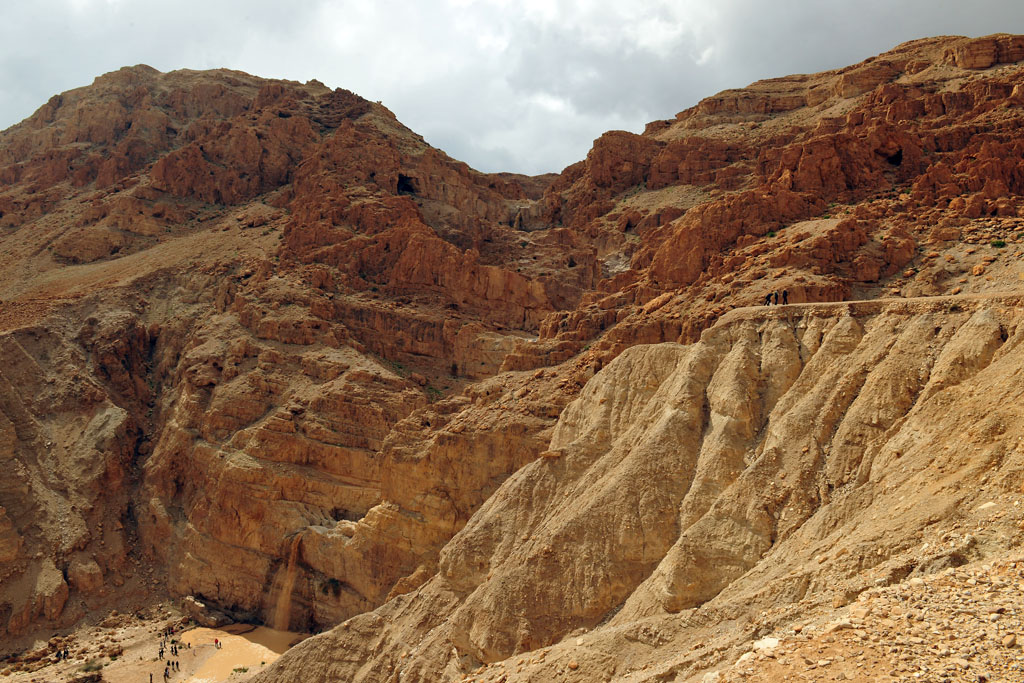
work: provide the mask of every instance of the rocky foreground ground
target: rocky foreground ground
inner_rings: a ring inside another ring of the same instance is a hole
[[[1024,587],[1024,555],[993,562],[946,569],[925,577],[916,577],[900,585],[866,592],[838,618],[817,625],[801,624],[782,636],[755,641],[753,652],[742,656],[731,668],[701,678],[706,681],[857,680],[887,680],[944,682],[966,680],[1004,682],[1024,680],[1024,657],[1018,640],[1024,636],[1022,614]]]
[[[733,663],[689,679],[703,683],[803,681],[926,681],[938,683],[961,681],[1015,682],[1024,679],[1024,653],[1018,640],[1024,636],[1021,595],[1024,590],[1024,555],[989,563],[974,563],[907,580],[897,585],[874,588],[862,593],[853,604],[839,609],[812,609],[791,627],[751,641],[750,649]],[[530,661],[544,658],[543,651],[534,657],[525,657],[496,666],[485,667],[464,676],[465,681],[510,681]],[[589,654],[583,651],[547,680],[589,680],[576,673]],[[673,680],[648,676],[648,669],[622,672],[615,680]],[[696,650],[707,648],[700,640],[691,646]]]

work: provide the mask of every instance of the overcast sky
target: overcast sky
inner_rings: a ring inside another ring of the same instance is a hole
[[[667,118],[721,89],[744,86],[760,78],[825,70],[854,63],[911,39],[934,35],[984,35],[1000,31],[1024,33],[1024,0],[394,0],[0,0],[0,130],[28,116],[54,94],[90,83],[98,74],[143,62],[162,71],[227,67],[258,75],[306,81],[314,78],[384,103],[407,125],[436,146],[482,171],[555,172],[585,156],[594,138],[611,128],[640,132],[647,121]]]

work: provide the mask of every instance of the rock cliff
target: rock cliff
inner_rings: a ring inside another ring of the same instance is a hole
[[[846,604],[867,590],[1005,551],[1020,539],[1014,516],[964,541],[971,505],[1017,493],[1018,333],[1024,152],[1021,148],[1023,37],[1000,36],[917,40],[843,70],[764,81],[713,96],[638,135],[617,130],[599,137],[586,159],[553,176],[482,174],[430,147],[382,106],[346,91],[225,71],[161,73],[140,65],[102,76],[93,85],[56,96],[30,118],[0,134],[0,268],[0,459],[10,474],[0,485],[0,635],[11,650],[40,630],[68,627],[95,610],[188,594],[237,618],[329,633],[309,640],[264,675],[263,680],[402,680],[609,678],[683,679],[723,665],[808,610]],[[765,308],[765,295],[785,291],[790,306]]]
[[[267,620],[281,600],[280,576],[299,567],[290,595],[295,628],[323,627],[381,604],[397,582],[431,558],[496,483],[542,448],[535,438],[558,414],[545,404],[523,418],[485,419],[491,426],[426,447],[421,425],[443,424],[465,401],[455,394],[469,381],[493,377],[517,339],[533,336],[541,318],[557,308],[570,307],[597,276],[593,252],[562,230],[514,243],[513,215],[547,181],[477,173],[428,146],[381,106],[321,85],[266,81],[235,72],[159,72],[136,66],[101,77],[91,86],[56,97],[28,120],[3,133],[4,265],[15,275],[5,285],[5,416],[10,428],[4,456],[17,475],[4,485],[4,631],[14,637],[40,622],[67,624],[123,593],[196,594],[244,617]],[[413,454],[434,447],[448,458],[502,447],[491,471],[469,467],[449,484],[479,491],[455,509]],[[552,259],[576,258],[573,272],[556,277]],[[416,411],[430,413],[403,429],[399,424]],[[419,512],[425,496],[442,507]]]

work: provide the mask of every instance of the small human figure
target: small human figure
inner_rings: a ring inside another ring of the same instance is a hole
[[[783,290],[782,294],[783,304],[784,305],[788,305],[788,290]]]
[[[774,305],[778,305],[779,301],[779,295],[778,291],[774,291],[776,292],[773,292],[774,301]]]
[[[67,646],[65,646],[63,652],[63,657],[65,660],[68,659],[69,655],[69,650]]]
[[[215,649],[219,649],[219,639],[215,638],[214,642],[215,648]]]
[[[770,306],[771,304],[772,293],[768,293],[765,297],[764,305],[766,306]]]

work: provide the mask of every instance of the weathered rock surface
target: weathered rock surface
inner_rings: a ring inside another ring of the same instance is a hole
[[[781,632],[773,652],[750,657],[746,663],[720,669],[720,681],[775,681],[816,670],[826,672],[834,680],[934,679],[1014,680],[1021,677],[1022,667],[1017,644],[1022,625],[1017,592],[1024,574],[1021,555],[1014,553],[1004,560],[966,563],[966,557],[954,557],[944,569],[893,586],[877,587],[860,594],[858,600],[838,614],[809,615],[797,631]],[[987,516],[987,523],[1001,513],[995,511]]]
[[[571,306],[596,275],[594,253],[565,232],[528,243],[529,263],[516,267],[509,219],[516,205],[537,197],[547,181],[480,174],[428,147],[381,106],[319,84],[267,81],[235,72],[160,72],[136,66],[99,78],[94,85],[56,97],[33,117],[2,134],[4,261],[13,274],[6,284],[3,391],[4,459],[13,473],[3,484],[0,548],[6,563],[0,585],[0,629],[17,636],[35,621],[69,623],[88,610],[116,600],[119,586],[195,595],[248,618],[268,618],[278,606],[289,550],[296,547],[295,583],[287,596],[296,628],[326,626],[381,604],[397,582],[433,557],[497,483],[541,449],[533,436],[557,415],[546,407],[538,418],[486,420],[497,434],[479,449],[501,448],[509,454],[450,483],[477,491],[455,509],[432,502],[444,493],[409,455],[393,456],[384,444],[399,421],[466,382],[494,376],[517,339],[527,337],[553,308]],[[575,278],[539,274],[567,245],[576,259]],[[417,418],[400,448],[422,450],[423,424],[463,407],[459,403],[433,418]],[[469,433],[438,442],[447,459],[478,431],[471,419]],[[51,586],[54,565],[67,584]],[[75,605],[64,612],[69,586]]]
[[[982,542],[952,548],[958,507],[1009,493],[1019,465],[1014,444],[1023,187],[1019,36],[918,40],[844,70],[764,81],[713,96],[642,133],[603,134],[587,158],[554,177],[482,174],[430,147],[382,106],[321,84],[265,80],[239,73],[123,69],[51,100],[28,120],[0,134],[0,464],[0,642],[14,650],[36,633],[153,596],[193,597],[227,616],[311,630],[345,624],[299,649],[268,676],[355,679],[453,680],[482,666],[484,678],[683,678],[723,667],[803,610],[848,604],[864,587],[1003,551],[1019,537],[1010,517]],[[749,308],[784,290],[791,307]],[[335,645],[356,653],[340,662]]]

